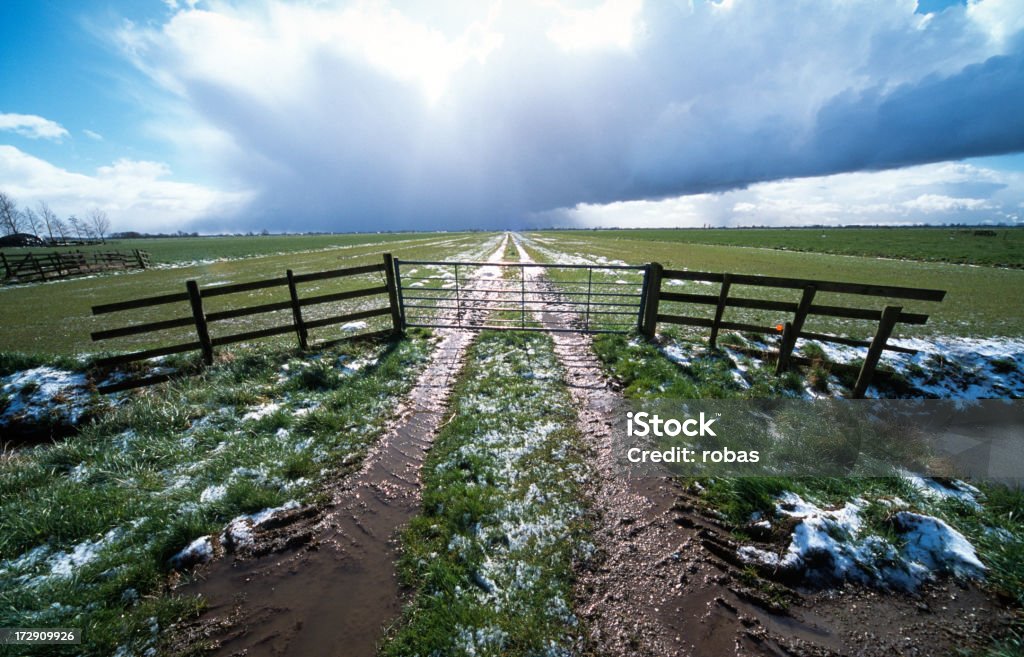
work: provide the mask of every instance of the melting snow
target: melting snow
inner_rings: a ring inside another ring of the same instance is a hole
[[[779,497],[776,514],[799,519],[786,552],[781,555],[750,545],[739,548],[738,556],[745,561],[768,567],[792,571],[820,583],[848,580],[889,588],[911,590],[938,574],[945,573],[964,578],[983,579],[985,568],[978,559],[973,547],[964,536],[940,519],[904,511],[893,514],[893,527],[906,542],[900,550],[883,537],[875,535],[861,536],[863,527],[861,515],[868,503],[860,499],[852,500],[839,509],[826,510],[804,500],[794,493],[788,492]]]
[[[48,417],[72,424],[76,424],[87,409],[90,397],[87,387],[88,382],[84,374],[62,370],[47,366],[17,372],[1,379],[0,392],[8,398],[8,405],[0,415],[0,426],[21,420],[37,421]]]

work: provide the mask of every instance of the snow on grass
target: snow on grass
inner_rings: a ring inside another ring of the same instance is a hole
[[[905,470],[901,470],[900,475],[919,492],[926,497],[934,499],[943,499],[950,498],[958,500],[976,510],[981,510],[979,499],[982,495],[978,488],[961,480],[938,480],[931,478],[926,478]]]
[[[238,516],[231,520],[221,535],[220,540],[222,544],[238,548],[250,547],[254,544],[253,529],[265,523],[278,514],[298,507],[299,503],[294,500],[290,500],[281,506],[265,509],[255,513]]]
[[[483,333],[470,352],[470,362],[455,395],[456,415],[436,440],[424,473],[424,515],[415,520],[403,540],[412,577],[420,582],[409,622],[385,650],[385,654],[568,654],[575,645],[578,620],[569,607],[571,590],[565,575],[573,560],[593,550],[580,533],[584,513],[578,492],[587,472],[573,444],[571,401],[562,381],[548,336]]]
[[[1024,398],[1024,339],[1003,337],[977,338],[938,336],[930,338],[892,338],[890,344],[918,350],[916,355],[885,351],[881,360],[882,366],[890,368],[906,379],[910,386],[925,398],[959,399]],[[814,341],[832,362],[847,363],[864,357],[864,349]],[[798,350],[808,342],[802,339],[797,342]]]
[[[824,509],[791,492],[785,492],[777,498],[776,517],[797,519],[786,551],[778,553],[750,545],[739,547],[738,556],[744,561],[771,569],[791,572],[813,583],[825,586],[846,580],[888,589],[913,591],[921,584],[943,574],[968,579],[983,579],[986,571],[969,540],[942,519],[903,510],[892,515],[890,523],[896,539],[868,530],[862,517],[869,504],[865,499],[856,498],[835,509]]]
[[[88,382],[85,374],[44,366],[21,371],[0,379],[0,394],[7,399],[7,404],[0,414],[0,427],[15,422],[25,423],[46,420],[52,423],[77,424],[88,410],[94,399],[88,388]]]
[[[1,626],[74,626],[79,622],[100,629],[87,635],[83,654],[113,654],[123,643],[137,654],[149,638],[139,636],[142,612],[151,617],[154,607],[169,624],[190,611],[179,600],[152,595],[166,569],[185,567],[220,551],[219,535],[230,533],[237,548],[274,514],[309,500],[319,482],[356,462],[388,422],[399,398],[409,389],[432,346],[431,339],[415,334],[395,345],[350,345],[300,357],[269,345],[236,352],[234,359],[208,369],[205,375],[125,396],[125,401],[82,428],[79,438],[17,452],[16,458],[0,461],[0,517],[4,518],[0,554]],[[335,365],[342,354],[377,364],[345,376]],[[334,376],[279,377],[280,372],[321,369]]]

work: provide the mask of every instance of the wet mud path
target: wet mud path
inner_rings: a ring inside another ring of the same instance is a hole
[[[207,648],[207,654],[260,656],[303,655],[358,657],[373,656],[384,629],[400,615],[404,597],[396,575],[397,531],[420,511],[420,469],[436,433],[447,417],[449,397],[475,334],[467,331],[439,330],[440,341],[382,439],[371,449],[359,470],[326,490],[331,500],[324,508],[295,509],[253,529],[254,546],[201,567],[194,581],[177,589],[178,595],[202,595],[209,608],[198,621],[179,629],[181,649]],[[496,267],[481,285],[497,290],[504,284]],[[499,262],[506,246],[505,240],[488,260]],[[467,317],[484,311],[471,307],[466,310]]]

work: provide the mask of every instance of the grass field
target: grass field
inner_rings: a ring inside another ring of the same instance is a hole
[[[425,238],[437,237],[437,234],[414,233],[354,233],[350,234],[184,237],[129,239],[112,239],[105,243],[56,248],[52,247],[8,249],[3,251],[6,255],[16,257],[21,254],[34,252],[45,253],[72,251],[129,251],[137,249],[150,253],[153,264],[173,264],[280,254],[326,249],[342,249],[375,243],[387,251],[387,245]]]
[[[381,253],[389,250],[404,258],[444,259],[454,257],[482,257],[495,234],[432,234],[410,235],[381,244],[380,235],[338,236],[351,240],[347,246],[327,249],[324,236],[313,251],[276,252],[280,244],[308,238],[198,238],[179,240],[208,255],[225,256],[218,247],[237,245],[233,240],[243,240],[238,252],[258,244],[269,247],[260,255],[187,264],[20,286],[0,287],[0,303],[4,307],[0,338],[0,351],[61,354],[77,354],[140,349],[194,340],[194,331],[187,329],[135,336],[93,344],[89,333],[97,330],[191,315],[186,302],[97,317],[91,316],[92,305],[184,291],[185,280],[194,279],[203,287],[279,277],[289,268],[299,274],[382,262]],[[211,298],[206,305],[207,312],[289,299],[286,287],[279,287],[242,294]],[[290,322],[290,310],[213,324],[213,336]],[[377,274],[302,285],[301,294],[323,294],[382,284],[383,274]],[[338,314],[381,305],[382,300],[370,297],[349,302],[311,307],[310,320],[320,315]],[[315,340],[337,337],[337,327],[313,332]]]
[[[611,244],[636,241],[679,244],[704,244],[847,255],[852,255],[1020,268],[1024,266],[1024,228],[1005,228],[991,229],[995,234],[975,235],[976,228],[901,228],[831,228],[711,229],[568,231],[545,231],[544,235],[574,236],[587,235],[586,239],[595,243]]]
[[[666,267],[699,271],[738,273],[940,289],[948,291],[942,303],[899,301],[906,311],[930,314],[931,319],[925,326],[900,326],[897,335],[1016,336],[1024,335],[1024,270],[854,256],[848,256],[678,242],[643,237],[646,231],[567,232],[524,232],[525,245],[539,261],[606,263],[623,261],[632,265],[655,261]],[[875,328],[869,323],[851,323],[832,320],[819,324],[808,323],[806,329],[836,331],[854,336],[870,335]],[[816,297],[816,302],[849,305],[853,302],[877,304],[879,310],[887,303],[885,299],[865,297],[854,299],[825,294]],[[734,285],[734,294],[797,301],[800,293],[780,291],[771,296],[765,289],[755,291]],[[690,283],[676,287],[672,291],[708,293],[718,287]],[[758,318],[773,325],[790,318],[766,315]],[[754,317],[731,308],[726,317]],[[682,234],[688,231],[662,231]]]

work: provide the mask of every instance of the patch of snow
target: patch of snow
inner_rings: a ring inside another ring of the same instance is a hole
[[[367,322],[363,321],[354,321],[343,324],[340,328],[340,330],[345,331],[352,331],[366,329],[368,326]]]
[[[951,480],[946,483],[930,478],[926,478],[906,470],[901,470],[900,475],[911,484],[914,488],[927,497],[936,498],[951,498],[956,499],[976,509],[982,509],[977,497],[982,495],[981,491],[975,487],[960,480]]]
[[[14,373],[0,380],[0,390],[8,399],[8,405],[0,415],[0,426],[21,421],[37,421],[47,418],[76,425],[88,408],[91,396],[88,390],[88,380],[84,374],[42,366]]]
[[[901,510],[893,516],[893,520],[896,527],[906,541],[902,554],[913,563],[919,564],[930,571],[945,572],[964,578],[982,579],[986,568],[978,558],[974,548],[964,536],[941,519]]]
[[[893,515],[893,527],[906,540],[901,550],[880,535],[863,535],[863,523],[860,517],[868,502],[857,498],[836,509],[824,510],[789,491],[777,498],[776,514],[799,519],[785,553],[778,554],[750,545],[740,547],[736,553],[744,561],[775,569],[789,570],[817,583],[824,584],[847,580],[888,588],[912,591],[941,573],[963,578],[983,578],[985,570],[968,540],[941,519],[904,511]]]
[[[106,533],[103,537],[94,541],[87,540],[78,544],[68,552],[63,552],[50,557],[50,572],[51,576],[66,578],[72,576],[77,569],[95,560],[105,546],[119,538],[123,532],[118,528],[114,528]]]
[[[223,484],[206,487],[200,494],[200,503],[205,504],[216,502],[224,498],[227,492],[227,486]]]
[[[253,408],[243,415],[241,419],[244,421],[257,421],[275,412],[281,408],[280,404],[273,402],[272,402]]]
[[[210,536],[203,536],[196,539],[183,549],[171,557],[170,561],[175,568],[185,568],[199,563],[203,563],[211,559],[214,555],[213,547]]]
[[[250,547],[254,542],[252,535],[252,529],[267,522],[277,514],[291,509],[298,508],[299,504],[293,499],[280,506],[261,510],[253,514],[240,515],[229,522],[220,539],[223,544],[231,544],[236,547]]]

